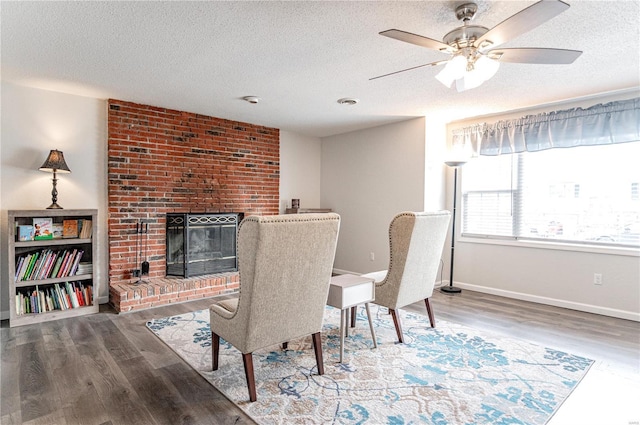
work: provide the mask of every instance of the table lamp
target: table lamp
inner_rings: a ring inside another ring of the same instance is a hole
[[[62,207],[57,204],[57,173],[71,173],[71,172],[66,163],[62,152],[54,149],[50,151],[48,157],[39,169],[40,171],[51,172],[53,173],[53,186],[51,194],[52,196],[52,204],[46,208],[48,209],[62,209]]]

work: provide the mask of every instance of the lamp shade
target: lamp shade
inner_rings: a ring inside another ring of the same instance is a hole
[[[436,79],[449,88],[450,88],[455,81],[457,91],[459,92],[471,89],[477,87],[494,76],[498,70],[499,66],[499,62],[484,55],[478,53],[477,55],[468,57],[461,55],[455,56],[447,62],[444,68],[436,75]]]
[[[63,152],[58,150],[51,150],[46,160],[39,169],[41,171],[51,172],[70,173],[71,171],[67,165],[64,158]]]
[[[447,87],[450,88],[453,82],[463,77],[465,73],[467,64],[467,60],[464,56],[458,55],[449,60],[442,71],[436,75],[436,79],[437,79],[443,84]]]

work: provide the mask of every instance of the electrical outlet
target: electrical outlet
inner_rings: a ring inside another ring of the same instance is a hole
[[[374,252],[370,252],[370,261],[374,261],[375,260],[375,256]]]
[[[594,285],[598,285],[598,286],[602,285],[602,274],[600,273],[594,273],[593,277],[593,281]]]

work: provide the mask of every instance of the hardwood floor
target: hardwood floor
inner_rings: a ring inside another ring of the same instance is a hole
[[[0,424],[105,424],[247,424],[253,422],[145,328],[146,320],[207,308],[213,299],[203,299],[132,313],[116,314],[107,306],[102,306],[99,314],[10,329],[4,320],[0,330],[1,378]],[[599,373],[637,377],[640,372],[640,323],[503,298],[469,291],[453,296],[443,294],[436,290],[432,299],[436,319],[465,324],[474,327],[523,339],[597,360]],[[563,406],[554,423],[582,423],[571,409],[579,410],[581,406]],[[627,424],[640,419],[632,410],[624,413]],[[426,315],[424,303],[417,303],[408,308]],[[589,396],[575,395],[584,398],[583,407]]]

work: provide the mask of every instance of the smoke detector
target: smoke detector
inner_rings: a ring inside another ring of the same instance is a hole
[[[261,98],[256,96],[246,96],[242,98],[242,99],[252,104],[256,104],[260,102],[261,100]]]

